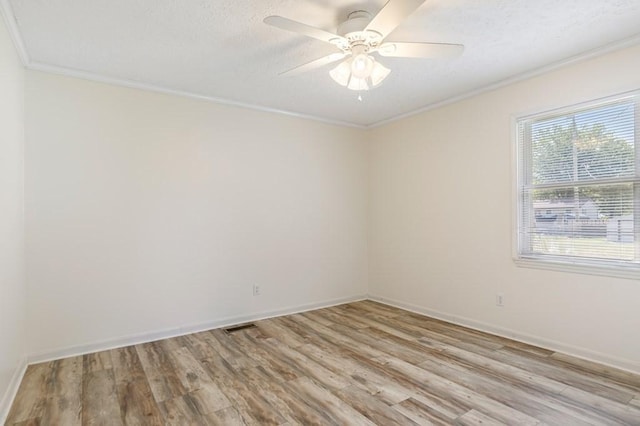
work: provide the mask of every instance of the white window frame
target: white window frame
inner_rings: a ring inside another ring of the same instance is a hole
[[[634,186],[634,197],[638,207],[640,204],[640,90],[571,105],[551,110],[514,116],[512,118],[512,179],[513,185],[512,202],[513,206],[512,229],[512,256],[516,265],[522,267],[605,276],[640,279],[640,264],[620,262],[606,262],[584,258],[580,259],[560,256],[540,256],[520,252],[523,243],[520,239],[520,230],[523,206],[521,202],[522,175],[522,156],[519,131],[519,124],[520,120],[539,119],[570,114],[584,109],[595,108],[626,99],[633,99],[636,104],[634,120],[635,134],[635,142],[634,146],[636,153],[635,159],[636,175]],[[636,207],[634,211],[634,227],[636,252],[640,252],[640,208]]]

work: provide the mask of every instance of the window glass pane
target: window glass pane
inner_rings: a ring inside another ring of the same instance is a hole
[[[531,179],[532,184],[544,184],[601,179],[630,177],[634,176],[634,123],[635,107],[633,101],[621,103],[552,118],[546,118],[532,122],[531,129],[532,174]]]
[[[606,260],[625,260],[629,261],[633,260],[634,254],[634,248],[633,243],[622,241],[613,241],[602,237],[585,239],[574,238],[560,235],[546,234],[537,234],[532,237],[532,251],[535,253],[540,253],[548,255]]]
[[[633,221],[634,195],[633,184],[629,184],[585,186],[576,188],[571,187],[548,189],[534,189],[529,191],[530,210],[524,222],[528,228],[531,254],[556,255],[601,259],[634,260],[634,225]]]

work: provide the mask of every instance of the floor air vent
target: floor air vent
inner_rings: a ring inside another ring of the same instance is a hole
[[[253,323],[247,323],[249,324],[244,324],[230,327],[226,328],[223,329],[225,333],[229,334],[243,330],[256,327],[257,326]]]

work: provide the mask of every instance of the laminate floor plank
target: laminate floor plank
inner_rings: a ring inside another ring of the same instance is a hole
[[[250,384],[243,379],[242,375],[234,370],[224,358],[211,358],[213,359],[203,361],[204,367],[226,397],[237,410],[242,419],[247,424],[254,425],[279,425],[285,423],[285,419],[275,410],[269,404],[260,393],[255,392],[253,388],[249,387]]]
[[[292,348],[282,344],[277,340],[272,338],[263,341],[262,344],[268,348],[272,353],[281,353],[285,361],[294,366],[301,372],[300,377],[304,376],[309,377],[320,383],[330,389],[341,389],[350,385],[351,381],[341,376],[334,373],[319,363]]]
[[[335,324],[345,323],[345,319],[339,307],[332,307],[323,309],[317,311],[317,314],[320,315]],[[349,326],[357,329],[370,327],[366,323],[354,318],[350,318],[347,324]]]
[[[465,413],[471,410],[471,404],[461,400],[449,400],[445,395],[438,395],[432,392],[430,393],[423,389],[418,389],[412,396],[413,403],[419,403],[424,411],[434,418],[441,419],[456,419]]]
[[[446,345],[440,345],[436,348],[426,346],[421,342],[416,339],[407,339],[399,337],[382,330],[373,328],[367,333],[377,340],[386,342],[393,346],[397,346],[403,349],[403,351],[407,351],[420,354],[423,358],[426,354],[428,358],[446,348]]]
[[[283,383],[275,379],[271,374],[261,367],[256,367],[242,370],[243,377],[251,384],[251,388],[258,389],[271,406],[276,407],[279,413],[292,424],[315,425],[323,424],[325,421],[321,414],[311,407],[298,395],[291,392],[286,383]]]
[[[136,345],[136,350],[143,369],[147,377],[150,387],[157,402],[175,398],[183,395],[188,392],[184,387],[172,363],[171,355],[166,350],[164,345],[160,342],[153,342],[140,345]]]
[[[301,315],[298,314],[294,315],[295,319],[315,332],[319,339],[334,345],[348,347],[356,343],[358,347],[358,352],[367,357],[372,358],[380,357],[385,355],[385,352],[366,344],[354,342],[352,339],[331,328],[316,323]]]
[[[120,405],[122,422],[128,425],[143,425],[158,426],[165,423],[157,405],[135,347],[129,347],[114,349],[108,352],[111,358],[118,400]]]
[[[106,369],[112,369],[112,362],[110,354],[108,351],[101,351],[103,352],[98,352],[87,354],[83,356],[83,367],[86,372],[94,372]]]
[[[632,392],[636,392],[640,387],[640,375],[627,374],[627,372],[590,361],[585,360],[560,353],[555,352],[549,357],[555,365],[573,370],[588,376],[594,376],[602,381],[603,377],[609,382],[613,382],[621,386],[629,388]]]
[[[292,316],[284,316],[284,317],[271,318],[268,322],[272,322],[281,326],[289,330],[301,339],[306,342],[308,342],[316,339],[317,335],[316,331],[310,328],[305,326],[301,323],[297,322]]]
[[[440,426],[451,425],[456,420],[431,407],[422,403],[422,402],[413,398],[410,398],[398,404],[393,407],[397,412],[410,419],[415,423],[421,425],[435,425]]]
[[[388,325],[390,320],[396,317],[387,318],[389,317],[382,317],[376,318],[371,315],[360,315],[353,313],[345,313],[344,318],[350,321],[340,323],[337,325],[346,326],[352,321],[359,321],[369,326],[369,328],[376,329],[387,332],[387,333],[409,341],[415,338],[411,333],[406,333],[398,328]]]
[[[324,363],[334,372],[351,378],[354,384],[383,402],[389,405],[393,405],[405,400],[411,395],[408,389],[391,380],[379,374],[375,370],[360,362],[355,358],[350,356],[345,351],[335,351],[331,346],[318,346],[310,344],[299,347],[300,351],[304,353],[311,358]]]
[[[249,368],[259,365],[254,360],[242,352],[242,350],[230,340],[228,335],[220,329],[216,329],[206,333],[205,338],[206,342],[214,348],[217,353],[229,363],[234,369]]]
[[[117,397],[115,379],[112,369],[105,369],[94,372],[90,372],[86,370],[83,373],[83,389],[82,422],[83,425],[122,425],[121,408]]]
[[[23,378],[9,413],[6,423],[10,424],[41,418],[47,398],[47,384],[54,362],[45,362],[29,366],[26,371]]]
[[[247,424],[244,422],[236,409],[232,407],[229,407],[204,416],[205,419],[209,425],[216,426],[243,426]]]
[[[394,341],[375,333],[373,330],[366,332],[359,330],[352,329],[343,325],[335,325],[331,328],[337,331],[341,334],[349,337],[355,342],[366,345],[383,353],[375,357],[391,355],[413,364],[418,364],[429,358],[429,349],[415,345],[420,348],[411,347],[411,343],[405,340],[399,339],[398,341]]]
[[[627,403],[636,396],[637,387],[626,383],[622,383],[617,379],[620,373],[627,374],[619,370],[617,374],[615,369],[603,367],[598,371],[586,371],[582,368],[576,366],[565,361],[559,361],[555,356],[551,356],[541,361],[544,365],[555,371],[563,371],[566,375],[567,379],[575,381],[570,385],[582,390],[617,400],[620,402]],[[528,354],[518,349],[512,348],[505,348],[500,352],[505,352],[521,357],[528,358]],[[635,382],[631,378],[629,382]]]
[[[408,315],[396,317],[401,320],[421,326],[427,329],[453,338],[458,340],[462,340],[467,343],[471,343],[490,350],[496,350],[504,347],[504,339],[498,336],[494,336],[471,329],[426,317],[421,317],[416,314],[408,314]]]
[[[623,404],[614,400],[608,399],[601,396],[571,387],[567,387],[561,394],[559,399],[564,400],[565,396],[570,401],[579,403],[584,407],[588,407],[590,412],[594,412],[599,414],[608,416],[620,424],[630,424],[635,421],[640,422],[640,410],[628,404]],[[614,424],[613,420],[610,424]]]
[[[198,361],[213,357],[220,356],[220,354],[215,350],[213,346],[208,343],[207,336],[208,332],[200,332],[196,333],[178,337],[179,338],[183,346],[189,349],[192,354]]]
[[[379,360],[382,364],[398,372],[403,375],[409,380],[426,387],[432,389],[434,393],[446,394],[449,398],[453,399],[468,400],[473,404],[482,407],[483,411],[490,413],[492,417],[505,422],[512,422],[523,425],[537,425],[539,421],[525,413],[510,407],[494,399],[491,396],[479,393],[471,389],[416,366],[395,358],[388,358]]]
[[[378,316],[389,317],[395,317],[400,315],[404,313],[404,311],[398,309],[375,301],[368,300],[362,301],[354,302],[348,305],[347,308],[369,313],[374,314]]]
[[[116,391],[120,407],[122,422],[128,425],[160,425],[164,424],[162,416],[146,379],[144,378],[125,382],[120,382],[116,384]]]
[[[117,384],[125,383],[138,380],[146,380],[147,376],[144,370],[137,352],[135,346],[129,346],[127,347],[119,348],[104,352],[108,353],[111,357],[111,363],[113,370],[115,379]]]
[[[376,398],[389,405],[394,405],[408,398],[410,394],[406,388],[385,378],[348,355],[345,352],[335,351],[327,347],[321,348],[313,344],[309,344],[299,348],[300,351],[320,363],[325,363],[326,367],[336,373],[351,378],[352,383]]]
[[[173,426],[192,425],[206,425],[207,422],[204,416],[199,412],[197,407],[189,397],[188,395],[171,398],[158,403],[164,419],[164,424]]]
[[[395,319],[401,322],[404,320],[419,324],[426,321],[431,323],[430,329],[437,330],[448,335],[456,336],[459,341],[462,337],[465,342],[472,342],[475,338],[477,343],[481,346],[489,344],[489,348],[498,349],[500,346],[509,347],[523,351],[528,352],[532,355],[536,355],[540,357],[547,357],[554,353],[553,351],[543,348],[538,347],[525,343],[512,340],[505,337],[499,336],[453,324],[440,320],[422,316],[412,313],[399,316]]]
[[[451,418],[455,418],[472,408],[463,398],[454,399],[441,397],[440,389],[431,388],[422,383],[417,383],[409,377],[402,374],[397,371],[386,368],[381,362],[360,355],[357,351],[353,351],[347,348],[340,348],[339,352],[345,354],[358,366],[356,372],[350,376],[359,384],[366,386],[366,390],[377,398],[382,400],[391,405],[397,404],[407,399],[412,398],[417,400],[434,410]],[[333,350],[328,346],[323,349],[328,352]]]
[[[640,375],[431,318],[372,301],[362,301],[254,322],[256,326],[232,332],[217,329],[33,365],[29,365],[6,420],[6,426],[47,425],[350,425],[555,425],[559,426],[604,425],[640,426]]]
[[[471,410],[462,416],[457,419],[456,420],[455,424],[461,426],[506,426],[506,424],[501,422],[486,415],[476,410]]]
[[[264,321],[260,323],[260,329],[269,337],[276,338],[281,341],[285,345],[295,349],[307,343],[307,339],[295,333],[287,327],[280,324],[276,321]]]
[[[34,418],[36,419],[31,419],[15,423],[13,424],[16,426],[41,426],[42,424],[41,419],[39,418]]]
[[[304,376],[304,373],[298,369],[296,365],[291,364],[283,354],[273,351],[269,348],[264,346],[261,342],[257,342],[250,336],[242,332],[230,338],[239,348],[243,350],[256,366],[260,365],[275,373],[272,375],[282,381],[292,380],[296,378]]]
[[[527,371],[541,375],[576,388],[620,402],[627,403],[633,398],[633,393],[629,390],[618,387],[615,383],[604,380],[598,380],[586,375],[581,374],[572,370],[556,366],[547,361],[530,357],[522,352],[517,352],[510,349],[502,349],[489,355],[492,358],[502,362],[517,366]]]
[[[202,414],[209,414],[232,406],[231,403],[216,383],[212,382],[203,384],[198,390],[190,392],[189,395],[192,402],[198,407],[198,411]]]
[[[457,384],[483,395],[491,395],[492,399],[509,407],[517,407],[519,411],[546,423],[557,424],[567,420],[573,425],[590,425],[595,421],[601,425],[605,425],[614,421],[613,419],[594,416],[583,416],[579,410],[569,406],[564,406],[553,400],[545,398],[543,394],[528,386],[524,386],[499,376],[487,376],[472,369],[456,368],[455,360],[450,363],[430,360],[419,365],[419,367],[443,378],[447,378]]]
[[[334,394],[347,404],[351,406],[377,425],[399,424],[406,425],[415,425],[416,423],[390,406],[371,395],[365,391],[355,386],[351,386],[335,391]]]
[[[411,338],[416,339],[422,337],[436,337],[440,341],[446,342],[449,341],[460,341],[445,335],[436,333],[434,331],[427,328],[423,325],[418,325],[409,321],[404,321],[404,315],[398,315],[400,316],[386,319],[385,323],[394,329],[403,333],[407,336],[411,336]],[[400,337],[408,338],[401,335]],[[370,323],[366,325],[370,327]]]
[[[310,379],[304,377],[290,381],[290,386],[299,394],[304,396],[305,400],[310,405],[318,412],[323,413],[332,424],[346,424],[371,426],[376,425],[350,405],[344,402],[333,393],[319,385]]]
[[[175,368],[175,373],[187,393],[199,390],[208,385],[213,385],[213,381],[199,362],[195,359],[190,351],[185,347],[181,347],[169,353],[169,355]]]
[[[308,318],[318,323],[319,324],[326,326],[330,326],[334,324],[335,322],[320,313],[321,310],[317,310],[315,311],[310,311],[304,312],[304,315]]]
[[[456,347],[447,346],[440,357],[464,363],[473,368],[481,370],[491,376],[501,377],[512,382],[543,392],[554,394],[558,394],[568,387],[568,385],[540,375],[531,373],[514,366],[496,361],[490,358]],[[438,358],[438,353],[433,356]]]
[[[80,425],[82,421],[83,380],[83,357],[79,356],[53,361],[50,377],[48,383],[47,397],[42,416],[40,420],[40,425],[55,425],[62,424],[71,426],[76,425]]]
[[[399,316],[389,320],[389,323],[401,329],[409,327],[421,336],[417,339],[421,344],[438,349],[442,344],[446,344],[478,353],[490,353],[502,346],[496,342],[488,345],[484,341],[480,341],[480,343],[464,340],[465,335],[456,335],[452,333],[447,329],[442,329],[430,328],[431,321],[427,320],[419,320],[412,316]],[[436,325],[442,323],[439,321],[435,321]]]

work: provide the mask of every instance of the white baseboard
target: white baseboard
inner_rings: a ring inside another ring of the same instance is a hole
[[[6,420],[13,402],[25,373],[28,365],[27,358],[23,358],[15,370],[8,387],[0,401],[0,424],[4,424]]]
[[[524,333],[511,329],[497,326],[461,316],[448,314],[442,312],[400,301],[380,296],[369,295],[369,299],[378,302],[459,325],[529,344],[555,351],[630,372],[636,374],[640,374],[640,363],[636,361],[620,358],[594,351],[585,348],[569,345],[542,337]]]
[[[268,311],[218,319],[202,323],[155,331],[110,339],[102,341],[79,345],[28,355],[28,364],[32,364],[91,353],[159,340],[233,325],[275,317],[313,310],[367,299],[366,294],[300,305],[295,307],[291,307]]]

